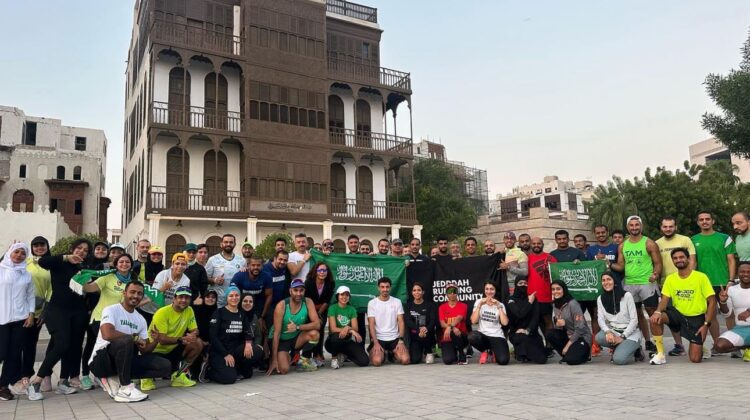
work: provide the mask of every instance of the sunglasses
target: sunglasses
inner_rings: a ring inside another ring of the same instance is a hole
[[[452,287],[447,289],[446,288],[446,293],[449,294],[456,294],[457,292],[457,288]]]
[[[328,269],[326,268],[318,268],[316,271],[320,273],[327,272],[328,272]]]
[[[331,243],[325,243],[321,245],[323,246],[321,247],[328,248],[334,248],[334,245]]]

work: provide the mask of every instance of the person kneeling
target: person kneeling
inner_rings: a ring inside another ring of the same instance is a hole
[[[482,352],[479,362],[481,364],[487,363],[489,357],[488,353],[492,351],[492,356],[498,365],[507,365],[510,357],[508,345],[502,327],[508,325],[509,320],[506,313],[504,304],[495,299],[496,288],[493,282],[487,281],[484,285],[485,297],[476,301],[471,317],[472,324],[478,324],[478,329],[470,333],[469,338],[469,342],[473,347]]]
[[[553,281],[550,286],[553,299],[553,329],[548,332],[546,337],[549,342],[562,358],[560,362],[570,365],[576,365],[584,363],[590,360],[590,355],[592,336],[580,306],[576,300],[571,296],[565,283],[560,281]]]
[[[404,366],[410,363],[409,353],[404,342],[405,327],[403,306],[400,300],[390,295],[391,279],[387,277],[378,279],[379,296],[371,300],[368,304],[367,315],[371,340],[369,352],[370,360],[373,366],[381,366],[385,360],[386,352],[392,352],[395,359]]]
[[[166,376],[170,373],[170,364],[168,360],[155,356],[152,352],[157,345],[156,341],[148,341],[146,321],[135,309],[142,300],[144,293],[144,285],[138,281],[131,281],[125,286],[122,303],[105,307],[102,312],[100,327],[94,347],[93,355],[89,363],[90,370],[96,376],[105,392],[117,402],[136,402],[146,400],[148,396],[137,389],[132,382],[132,378],[146,378]]]
[[[465,303],[458,301],[457,295],[458,287],[453,283],[446,286],[447,302],[440,305],[438,312],[438,319],[443,332],[440,338],[440,344],[442,353],[442,357],[444,364],[449,365],[458,362],[459,366],[468,364],[466,355],[464,351],[468,344],[467,331],[465,319],[467,314],[468,308]]]
[[[543,365],[547,360],[544,343],[538,332],[540,317],[540,307],[536,297],[536,291],[528,295],[528,282],[525,278],[516,279],[513,295],[509,299],[506,306],[509,317],[509,329],[508,338],[513,345],[516,360],[520,362],[531,362]]]
[[[738,266],[738,276],[741,284],[727,288],[728,290],[722,287],[719,297],[720,312],[727,318],[734,317],[735,323],[735,327],[723,333],[715,344],[717,351],[721,353],[731,352],[737,350],[744,349],[743,359],[750,363],[750,262],[746,261],[741,261]]]
[[[202,368],[199,380],[207,376],[212,381],[223,384],[231,384],[240,379],[246,379],[252,377],[254,367],[262,361],[263,352],[261,348],[253,343],[255,336],[252,324],[239,307],[241,293],[238,288],[233,285],[227,288],[227,305],[215,311],[210,322],[210,344],[208,364]]]
[[[601,277],[603,293],[597,300],[597,319],[600,329],[596,336],[596,340],[600,346],[614,349],[612,360],[615,365],[625,365],[635,354],[635,360],[641,361],[645,359],[640,346],[642,335],[638,327],[638,320],[636,306],[632,295],[617,285],[611,272],[604,272]]]
[[[358,331],[357,316],[357,311],[350,303],[350,289],[346,286],[339,286],[336,292],[336,299],[337,303],[329,307],[327,312],[329,329],[329,334],[325,342],[325,349],[332,355],[331,362],[331,368],[338,369],[342,364],[342,359],[345,355],[358,366],[362,367],[369,365],[369,358],[363,347],[358,343],[362,343],[362,338]]]

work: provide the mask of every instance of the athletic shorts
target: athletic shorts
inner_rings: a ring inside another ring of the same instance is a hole
[[[379,343],[384,350],[384,351],[389,352],[393,352],[397,346],[400,340],[396,339],[394,340],[387,341],[383,340],[378,340]],[[373,343],[370,343],[369,348],[368,346],[368,351],[373,348]]]
[[[698,329],[704,325],[705,319],[705,314],[694,316],[685,316],[683,315],[673,307],[668,307],[665,312],[669,320],[668,327],[673,331],[679,331],[681,336],[686,339],[692,344],[703,345],[703,340],[698,333]]]
[[[648,283],[650,284],[636,285],[625,285],[624,290],[631,293],[638,308],[642,305],[648,308],[657,308],[659,301],[659,288],[657,283]]]
[[[553,312],[552,302],[542,303],[540,302],[539,304],[540,316],[548,315],[551,316]]]
[[[725,339],[729,341],[736,347],[743,347],[750,346],[750,326],[739,326],[732,329],[723,333],[720,337]]]
[[[595,300],[588,300],[586,301],[578,301],[579,304],[582,310],[582,312],[584,312],[588,311],[591,316],[597,309],[597,301]],[[597,322],[597,320],[592,318],[592,322]]]
[[[172,368],[172,370],[176,370],[179,365],[179,363],[183,360],[184,356],[183,356],[185,348],[183,344],[177,344],[175,348],[168,353],[160,353],[154,352],[154,355],[164,358],[170,361]]]
[[[291,352],[295,350],[296,350],[296,343],[298,336],[298,335],[294,337],[286,340],[279,338],[278,352]]]

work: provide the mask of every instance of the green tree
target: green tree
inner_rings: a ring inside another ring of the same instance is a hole
[[[92,244],[98,241],[102,241],[102,238],[94,234],[85,234],[81,235],[71,236],[61,238],[51,247],[50,252],[54,255],[62,255],[70,252],[70,247],[74,241],[80,238],[84,238],[89,240]],[[89,251],[93,253],[93,249]]]
[[[741,49],[742,57],[739,69],[732,69],[727,76],[716,74],[709,74],[704,83],[709,96],[723,112],[723,116],[706,112],[702,118],[702,127],[711,133],[733,153],[750,159],[750,36]]]
[[[270,259],[274,256],[275,250],[275,243],[278,238],[284,238],[287,242],[286,251],[291,252],[294,250],[293,245],[293,240],[290,234],[286,232],[275,232],[265,237],[257,247],[256,246],[254,255],[258,256],[266,260]]]

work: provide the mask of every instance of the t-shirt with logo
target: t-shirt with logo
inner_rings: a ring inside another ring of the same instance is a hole
[[[334,317],[337,328],[342,328],[350,325],[352,320],[357,318],[357,310],[350,304],[348,304],[343,308],[337,303],[329,307],[327,314],[328,317]],[[358,325],[358,330],[364,327]]]
[[[596,243],[589,246],[586,252],[587,260],[592,261],[596,260],[596,256],[600,253],[604,255],[607,261],[611,264],[617,262],[619,246],[615,243],[611,243],[603,246]],[[622,286],[624,277],[624,273],[612,270],[613,278],[618,286]]]
[[[251,279],[249,269],[248,271],[236,273],[231,280],[231,283],[239,288],[242,294],[246,293],[252,295],[254,300],[254,305],[252,311],[254,313],[259,317],[262,315],[265,304],[265,295],[264,291],[272,288],[271,278],[263,276],[259,273],[257,278]]]
[[[729,273],[727,256],[736,253],[735,244],[731,237],[721,232],[714,232],[709,235],[699,234],[695,235],[691,238],[695,247],[697,262],[697,269],[707,275],[712,285],[717,286],[726,285],[729,280]]]
[[[179,313],[174,309],[172,305],[167,305],[157,310],[153,317],[149,330],[157,329],[160,333],[173,338],[178,338],[184,336],[187,331],[194,330],[198,328],[193,309],[189,306]],[[154,352],[162,354],[166,354],[172,351],[178,344],[157,344]]]
[[[119,303],[104,307],[101,312],[101,325],[108,324],[112,325],[118,332],[132,336],[136,335],[142,339],[146,340],[148,336],[145,318],[137,311],[129,312]],[[103,339],[100,328],[97,336],[92,355],[88,362],[90,364],[97,352],[109,346],[109,341]]]
[[[276,304],[284,299],[288,291],[289,285],[287,284],[287,280],[289,272],[286,266],[282,269],[276,269],[271,262],[264,264],[260,276],[264,278],[264,283],[270,283],[272,290],[272,304],[271,308],[275,308]]]
[[[173,282],[173,286],[167,289],[163,292],[165,305],[170,305],[173,301],[177,288],[182,287],[190,287],[190,280],[187,275],[183,274],[179,280],[172,279],[171,269],[165,269],[156,275],[153,285],[153,287],[161,290],[164,285],[170,280]]]
[[[123,292],[127,284],[122,282],[116,277],[115,273],[112,273],[98,278],[94,281],[100,291],[100,295],[99,300],[95,308],[93,309],[90,322],[100,321],[104,308],[113,305],[121,303],[123,295]]]
[[[552,302],[551,289],[551,284],[549,268],[549,264],[558,262],[555,257],[547,253],[543,252],[539,254],[531,253],[528,256],[528,286],[527,291],[529,295],[535,292],[537,301],[541,303],[548,303]]]
[[[713,288],[708,278],[704,273],[693,270],[687,278],[681,278],[678,273],[674,273],[667,276],[665,283],[662,289],[662,295],[666,296],[671,298],[671,303],[683,316],[695,316],[705,314],[707,307],[707,297],[715,295]]]
[[[211,284],[208,290],[215,290],[217,293],[217,304],[220,308],[226,305],[226,290],[229,286],[232,278],[241,268],[246,266],[246,261],[241,255],[233,254],[231,259],[226,259],[221,252],[210,257],[207,262],[205,267],[208,278],[214,278],[223,274],[224,282],[222,285]]]
[[[465,320],[467,316],[468,306],[463,302],[458,301],[454,307],[450,306],[449,302],[446,302],[440,305],[438,312],[438,317],[439,321],[448,324],[454,323],[455,319],[460,316],[464,318],[454,326],[466,335],[467,331],[467,328]],[[440,335],[440,342],[450,342],[451,338],[445,339],[445,329],[443,328]]]
[[[690,255],[695,255],[696,251],[692,241],[689,237],[683,235],[675,234],[670,238],[662,237],[657,240],[656,243],[660,251],[662,262],[662,272],[661,276],[663,280],[669,275],[678,271],[673,262],[672,263],[671,253],[674,249],[681,248],[687,249]]]
[[[478,331],[483,334],[489,337],[498,337],[505,338],[499,318],[499,314],[501,309],[504,311],[506,310],[504,304],[498,301],[495,305],[491,305],[487,304],[480,306],[482,299],[478,299],[474,305],[474,309],[479,308],[479,314]]]

